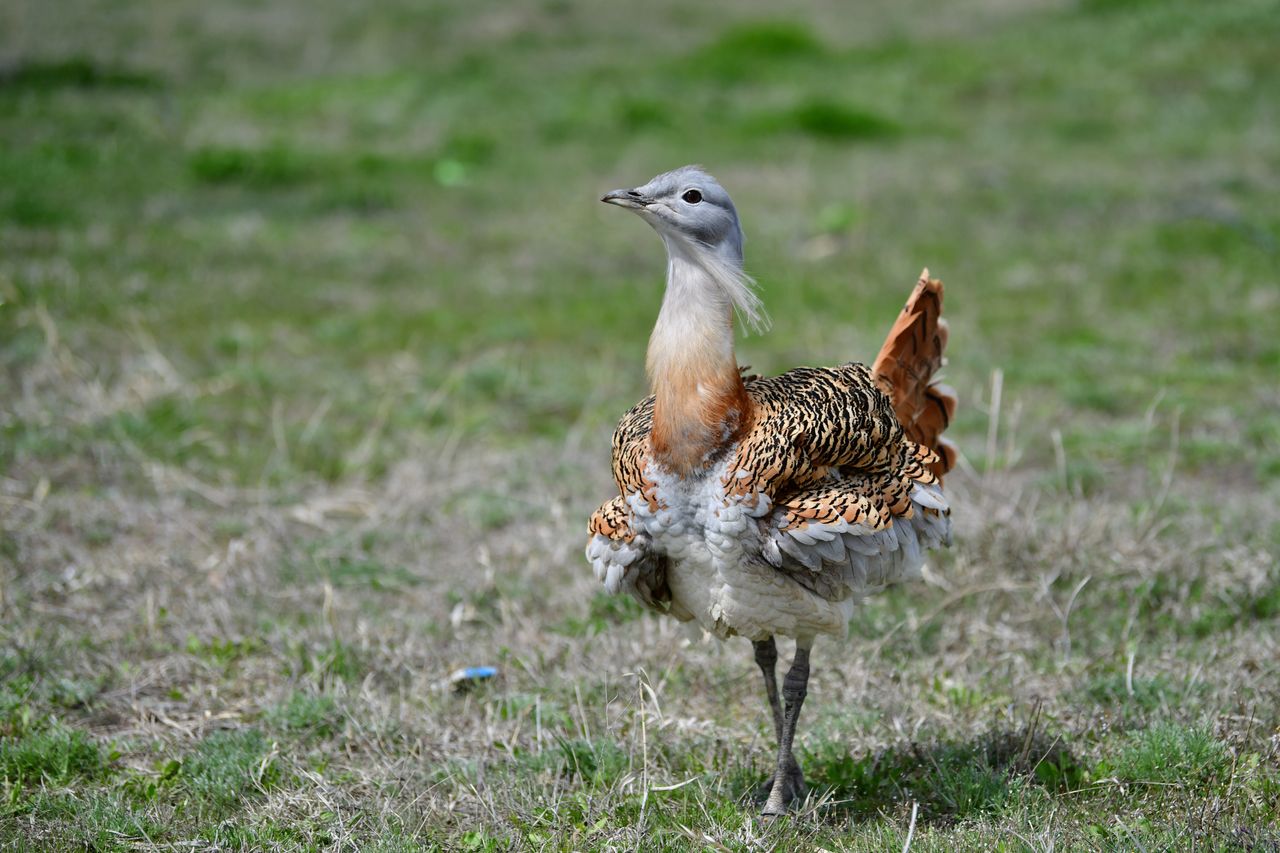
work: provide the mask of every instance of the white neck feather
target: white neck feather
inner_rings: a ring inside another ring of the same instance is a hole
[[[736,306],[749,322],[761,322],[760,305],[737,261],[727,261],[683,240],[668,238],[668,281],[662,305],[649,342],[646,365],[655,402],[651,440],[656,460],[669,469],[685,473],[699,469],[748,422],[750,405],[735,358],[733,312]]]
[[[663,235],[668,253],[667,285],[659,315],[650,340],[647,363],[651,380],[657,380],[666,368],[687,368],[693,363],[722,370],[726,364],[736,373],[733,345],[732,311],[736,310],[748,328],[759,331],[767,327],[768,319],[751,279],[743,272],[740,262],[722,257],[708,248],[674,235]]]

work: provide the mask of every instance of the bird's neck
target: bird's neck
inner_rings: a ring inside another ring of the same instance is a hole
[[[718,280],[709,264],[725,262],[705,255],[699,248],[668,242],[668,278],[663,302],[649,342],[646,366],[655,401],[650,450],[658,464],[684,476],[708,466],[725,447],[737,440],[750,423],[750,403],[734,353],[733,299]]]

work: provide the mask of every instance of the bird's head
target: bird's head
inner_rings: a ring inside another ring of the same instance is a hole
[[[633,210],[652,226],[670,247],[688,245],[710,251],[724,261],[740,265],[743,257],[743,235],[735,207],[729,196],[716,180],[699,166],[689,165],[658,175],[643,185],[630,189],[617,189],[605,194],[600,201]]]

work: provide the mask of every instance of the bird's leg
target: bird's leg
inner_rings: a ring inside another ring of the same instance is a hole
[[[792,752],[792,746],[799,714],[807,692],[807,683],[809,675],[809,647],[811,640],[807,643],[798,640],[794,660],[784,679],[782,691],[785,706],[780,733],[778,758],[771,791],[762,812],[766,816],[786,815],[789,801],[803,796],[805,791],[803,776]]]
[[[762,672],[766,695],[772,712],[775,735],[775,743],[781,743],[783,723],[783,712],[779,697],[776,672],[777,648],[775,638],[771,636],[765,640],[753,642],[755,660]],[[764,803],[771,794],[776,774],[772,774],[755,790],[754,798],[757,803]]]
[[[783,720],[783,714],[778,692],[776,674],[777,652],[775,639],[771,636],[765,640],[753,642],[755,660],[762,672],[766,695],[772,711],[776,739],[780,742],[782,736]]]

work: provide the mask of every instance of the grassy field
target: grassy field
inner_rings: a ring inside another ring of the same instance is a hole
[[[18,849],[811,849],[912,850],[1280,850],[1280,322],[1280,16],[1270,0],[985,0],[802,4],[653,2],[632,14],[579,0],[528,3],[137,2],[17,0],[0,13],[0,847]],[[703,162],[735,196],[774,329],[738,349],[758,372],[872,357],[922,265],[946,281],[962,470],[950,480],[958,537],[924,582],[870,600],[844,642],[819,641],[799,741],[812,795],[794,819],[762,825],[748,797],[772,765],[771,729],[747,642],[718,643],[601,593],[581,555],[587,514],[607,495],[611,424],[644,391],[643,349],[661,295],[662,246],[642,224],[595,199],[682,163]],[[460,693],[445,683],[456,667],[497,666],[495,681]]]

